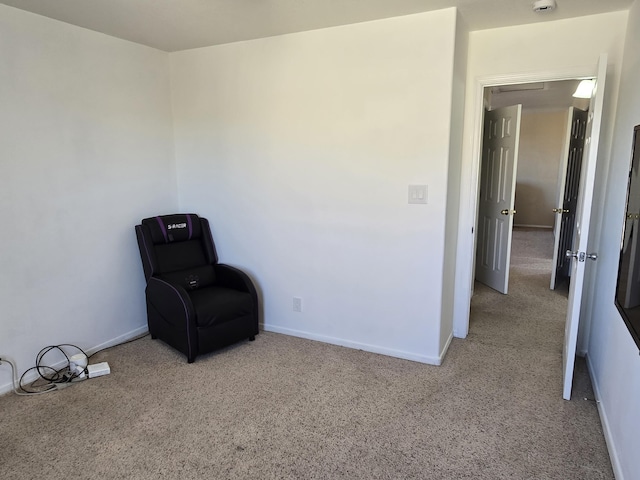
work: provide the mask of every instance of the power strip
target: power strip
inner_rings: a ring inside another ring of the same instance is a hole
[[[94,378],[105,375],[110,374],[110,368],[108,362],[103,362],[95,364],[89,365],[87,366],[88,378]]]

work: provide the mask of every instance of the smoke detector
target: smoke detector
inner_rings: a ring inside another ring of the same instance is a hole
[[[533,4],[533,11],[538,13],[549,12],[554,11],[557,5],[555,0],[536,0]]]

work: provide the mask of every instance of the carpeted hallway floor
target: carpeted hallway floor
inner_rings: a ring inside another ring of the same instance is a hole
[[[91,360],[110,362],[112,375],[87,381],[55,393],[29,398],[7,395],[0,398],[0,477],[10,479],[183,479],[610,479],[614,478],[584,363],[579,362],[572,402],[561,399],[561,355],[564,315],[562,294],[548,291],[548,258],[542,245],[548,240],[516,235],[510,295],[504,296],[478,284],[472,306],[471,333],[466,340],[454,339],[442,366],[435,367],[272,333],[261,333],[254,342],[244,342],[187,364],[184,358],[160,342],[146,338],[102,352]]]

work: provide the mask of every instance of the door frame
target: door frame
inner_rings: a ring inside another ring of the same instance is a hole
[[[478,212],[478,197],[480,176],[481,158],[482,131],[484,112],[484,88],[518,84],[570,80],[579,80],[592,78],[597,75],[596,58],[594,63],[586,66],[535,72],[490,75],[477,77],[474,82],[472,125],[471,173],[468,188],[461,184],[459,235],[458,239],[457,260],[458,265],[455,285],[454,302],[453,335],[457,338],[466,338],[469,332],[470,310],[471,298],[473,294],[473,288],[475,265],[476,231]],[[468,212],[464,213],[465,206],[469,207]]]

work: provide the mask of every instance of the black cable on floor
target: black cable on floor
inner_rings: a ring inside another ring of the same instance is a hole
[[[71,347],[88,357],[85,351],[73,344],[62,344],[58,345],[53,345],[45,347],[37,354],[36,359],[35,366],[28,369],[22,374],[18,383],[18,388],[25,393],[39,393],[56,389],[56,384],[65,383],[69,383],[78,378],[78,373],[70,371],[70,355],[67,354],[62,347]],[[47,365],[43,365],[43,357],[53,350],[59,351],[66,359],[67,363],[64,367],[57,369]],[[23,381],[26,374],[32,370],[36,370],[39,377],[28,385],[23,385]],[[38,384],[42,379],[46,382]],[[46,387],[43,391],[42,387]],[[32,390],[35,388],[39,390]]]
[[[149,335],[149,332],[124,342],[97,350],[88,356],[85,351],[76,345],[70,344],[51,345],[43,348],[36,356],[35,366],[28,369],[21,375],[17,385],[15,383],[16,373],[16,368],[12,361],[1,358],[0,363],[6,361],[12,367],[12,381],[14,384],[14,392],[19,395],[37,395],[60,389],[71,383],[85,379],[79,377],[79,373],[70,371],[70,355],[65,351],[63,347],[72,348],[83,354],[88,360],[96,354],[114,347],[134,342]],[[43,364],[44,357],[50,352],[58,350],[66,358],[67,364],[59,369]],[[24,377],[33,370],[37,371],[38,377],[28,385],[23,385]]]

